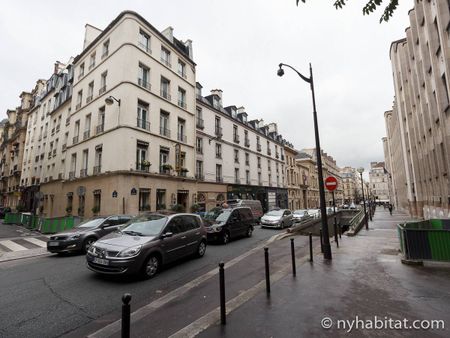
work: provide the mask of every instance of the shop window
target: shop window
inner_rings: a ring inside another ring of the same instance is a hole
[[[166,209],[166,190],[164,189],[157,189],[156,196],[156,210],[162,210]]]
[[[150,189],[139,189],[139,211],[150,211]]]

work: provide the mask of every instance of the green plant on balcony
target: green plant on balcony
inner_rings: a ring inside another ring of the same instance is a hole
[[[142,160],[141,162],[141,166],[147,168],[148,168],[152,165],[151,164],[150,162],[146,160]]]
[[[193,204],[191,207],[191,212],[194,213],[198,212],[200,209],[200,205],[198,204]]]
[[[161,166],[163,171],[169,171],[173,169],[173,167],[169,164],[166,163]]]
[[[181,167],[180,172],[185,173],[189,172],[190,171],[186,168],[182,168]]]
[[[180,213],[180,212],[184,212],[184,208],[183,205],[179,204],[176,204],[172,206],[171,209],[172,211]]]

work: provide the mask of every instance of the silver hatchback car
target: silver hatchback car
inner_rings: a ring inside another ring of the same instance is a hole
[[[89,249],[86,255],[87,265],[90,270],[104,274],[140,274],[145,278],[151,278],[158,272],[162,265],[190,255],[201,257],[205,254],[207,242],[206,230],[200,217],[194,214],[179,214],[167,215],[155,213],[146,213],[133,219],[116,232],[108,235],[93,244]]]

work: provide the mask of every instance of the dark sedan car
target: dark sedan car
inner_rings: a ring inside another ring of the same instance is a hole
[[[49,241],[47,243],[47,251],[54,253],[61,253],[77,251],[87,252],[87,249],[96,241],[100,238],[112,232],[117,230],[119,226],[127,222],[131,219],[131,216],[121,215],[114,215],[107,217],[95,217],[87,220],[81,223],[77,226],[73,228],[51,236]]]
[[[182,214],[166,215],[155,213],[149,213],[136,217],[117,232],[111,234],[93,244],[88,251],[86,257],[88,268],[93,271],[105,274],[140,274],[145,278],[151,278],[157,273],[162,265],[190,255],[203,256],[206,250],[206,231],[200,216],[193,214]]]

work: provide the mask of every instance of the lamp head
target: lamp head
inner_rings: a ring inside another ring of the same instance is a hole
[[[113,98],[110,96],[106,98],[105,99],[105,103],[108,105],[112,105],[114,102]]]
[[[361,174],[364,172],[364,168],[362,167],[360,167],[356,170]]]
[[[284,75],[284,70],[282,68],[282,63],[281,65],[280,63],[279,68],[277,72],[277,74],[280,78],[281,77]]]

